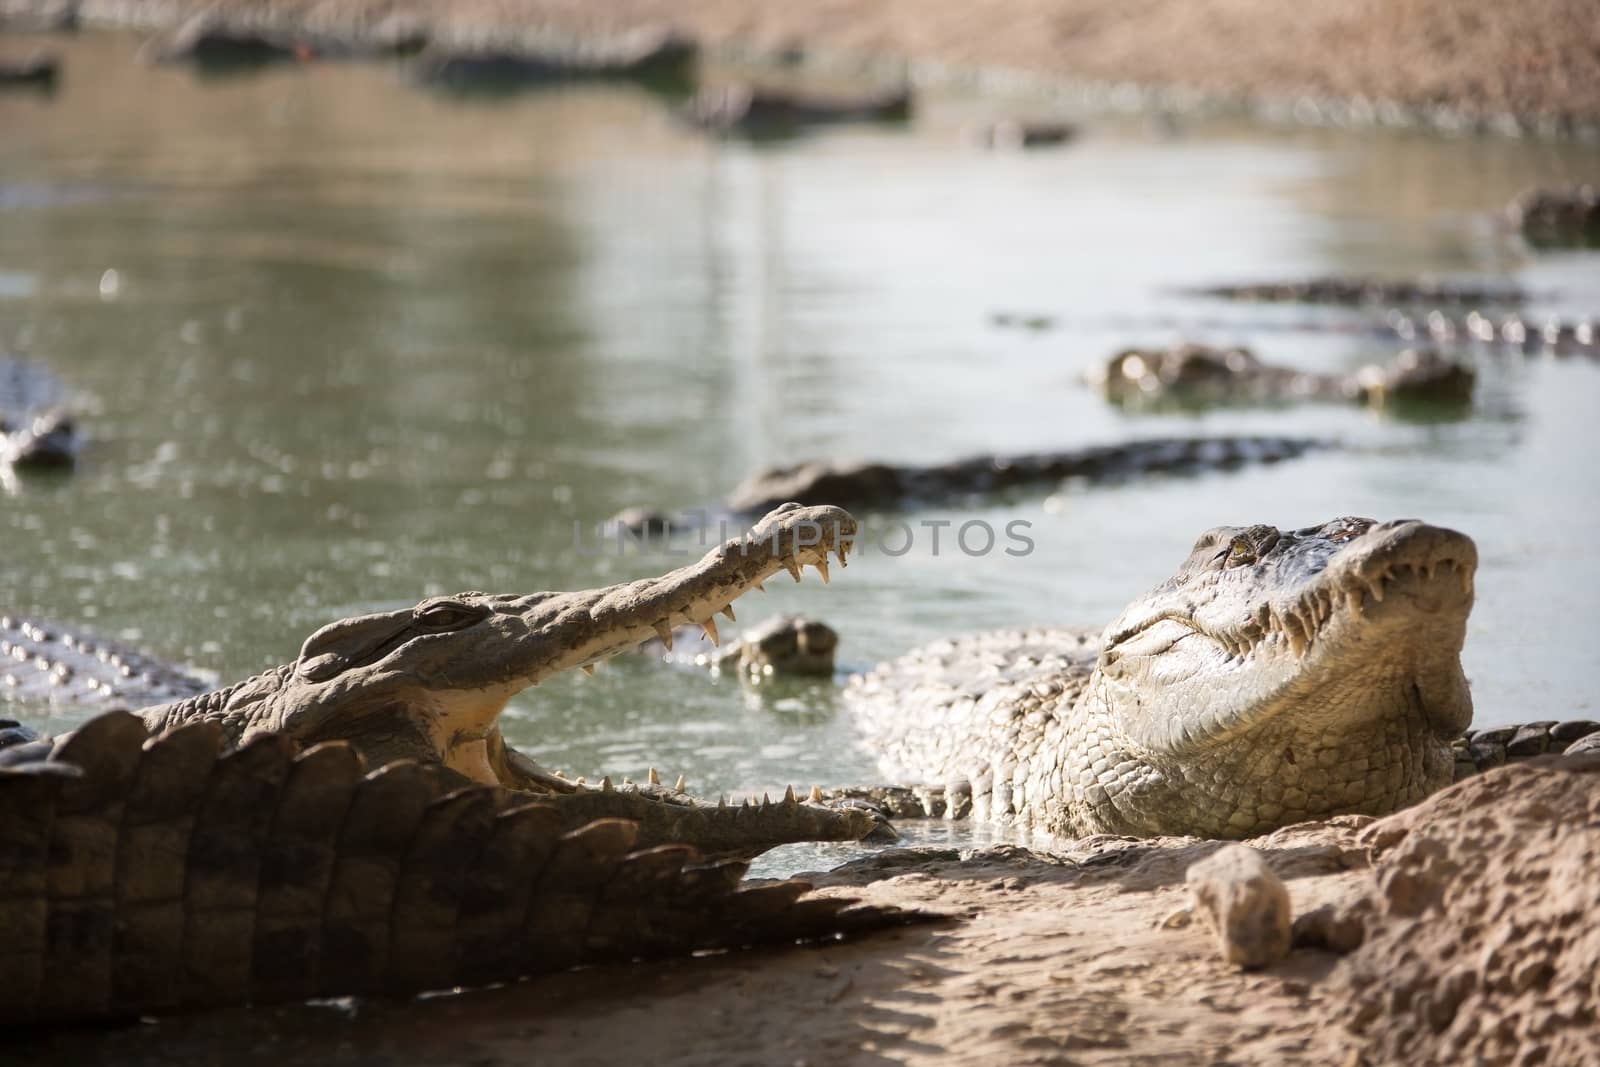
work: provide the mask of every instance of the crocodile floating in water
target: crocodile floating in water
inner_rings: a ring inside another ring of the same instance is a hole
[[[835,670],[835,656],[839,640],[837,632],[824,622],[802,615],[778,615],[744,631],[733,642],[690,651],[683,648],[684,642],[702,642],[694,627],[684,627],[665,636],[654,638],[640,646],[641,652],[709,668],[718,673],[732,673],[753,681],[774,677],[832,676]]]
[[[1591,184],[1581,184],[1564,189],[1537,189],[1526,191],[1513,200],[1506,210],[1507,217],[1534,246],[1600,246],[1600,189]]]
[[[1452,306],[1521,304],[1529,294],[1518,286],[1443,282],[1427,280],[1399,280],[1368,277],[1323,276],[1305,279],[1213,285],[1184,290],[1189,294],[1240,301],[1283,303],[1329,304],[1348,306]]]
[[[68,391],[58,378],[40,364],[0,355],[0,467],[22,470],[70,467],[75,462],[79,447],[76,425],[67,409]]]
[[[495,720],[509,697],[560,670],[590,667],[684,621],[715,631],[714,614],[774,573],[843,559],[856,525],[840,509],[789,506],[690,565],[660,577],[585,592],[437,597],[410,609],[343,620],[313,633],[295,662],[214,692],[130,713],[109,712],[55,742],[8,736],[0,757],[0,1021],[36,1021],[353,993],[404,993],[497,981],[583,963],[784,941],[901,921],[903,914],[802,898],[803,883],[741,888],[743,857],[785,840],[852,840],[884,831],[883,820],[865,809],[784,798],[751,806],[704,805],[658,782],[590,785],[549,773],[505,744]]]
[[[1240,838],[1294,822],[1350,812],[1380,815],[1410,804],[1454,780],[1461,750],[1452,749],[1471,719],[1472,704],[1460,661],[1477,557],[1473,541],[1459,533],[1412,520],[1383,523],[1347,518],[1290,532],[1263,525],[1219,528],[1202,535],[1176,575],[1130,605],[1101,635],[1065,630],[991,633],[936,643],[852,679],[846,697],[889,778],[929,786],[917,804],[958,811],[970,801],[978,816],[1017,821],[1061,837],[1100,833]],[[1562,736],[1573,741],[1595,724],[1576,724]]]
[[[143,706],[183,699],[212,690],[215,680],[203,673],[168,664],[126,644],[92,635],[52,622],[44,622],[13,615],[0,615],[0,703],[15,701],[67,706]]]
[[[808,503],[836,502],[842,507],[891,509],[922,505],[1026,487],[1051,486],[1070,479],[1109,483],[1148,474],[1191,473],[1205,470],[1230,469],[1250,463],[1272,464],[1328,445],[1324,442],[1305,438],[1264,437],[1221,437],[1213,438],[1159,438],[1056,452],[981,455],[920,467],[848,460],[818,460],[769,468],[750,477],[730,494],[726,504],[735,513],[759,513],[781,501]]]
[[[1109,399],[1128,408],[1232,403],[1280,403],[1305,400],[1360,403],[1380,408],[1395,402],[1458,406],[1470,401],[1476,374],[1472,369],[1444,359],[1435,351],[1408,349],[1386,365],[1370,365],[1347,375],[1318,374],[1264,363],[1246,347],[1219,348],[1196,344],[1181,344],[1159,349],[1129,349],[1119,353],[1088,376],[1089,382],[1103,391]]]
[[[692,125],[726,134],[736,133],[752,136],[775,136],[793,133],[811,126],[855,122],[902,122],[909,118],[912,104],[910,91],[904,87],[849,96],[806,93],[740,83],[702,89],[684,108],[683,115]]]

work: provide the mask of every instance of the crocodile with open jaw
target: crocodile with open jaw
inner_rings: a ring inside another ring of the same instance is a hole
[[[903,913],[801,898],[803,883],[741,888],[745,857],[784,840],[855,840],[885,829],[869,810],[785,798],[752,806],[705,805],[659,783],[588,786],[546,771],[505,744],[495,720],[509,697],[558,671],[592,665],[686,621],[715,633],[714,615],[774,573],[813,565],[826,576],[830,550],[843,561],[856,525],[841,509],[789,506],[775,510],[746,534],[663,576],[585,592],[435,597],[412,609],[344,619],[312,634],[295,662],[218,691],[146,709],[102,715],[55,742],[8,737],[0,758],[0,1023],[130,1014],[219,1003],[369,992],[402,993],[502,980],[580,963],[794,940],[905,920]]]
[[[1471,698],[1459,660],[1471,600],[1477,550],[1468,536],[1416,521],[1380,522],[1347,518],[1291,532],[1263,525],[1218,528],[1203,535],[1175,576],[1129,606],[1099,637],[1068,631],[987,634],[925,647],[853,680],[847,695],[867,738],[893,781],[927,783],[955,803],[969,788],[977,815],[1011,819],[1063,837],[1095,833],[1244,837],[1297,821],[1347,812],[1385,813],[1416,801],[1453,780],[1456,760],[1449,745],[1471,721]]]

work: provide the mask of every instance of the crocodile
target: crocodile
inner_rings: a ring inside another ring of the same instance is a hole
[[[741,134],[749,136],[774,136],[792,133],[811,126],[849,122],[903,122],[910,117],[912,103],[910,90],[902,87],[847,96],[806,93],[741,83],[730,84],[702,89],[684,108],[683,117],[694,126],[724,134]]]
[[[1526,191],[1514,199],[1506,209],[1506,217],[1534,247],[1600,246],[1600,189],[1592,184],[1581,184],[1563,189],[1534,189]]]
[[[141,706],[180,700],[214,689],[214,678],[208,674],[165,662],[127,644],[56,623],[0,613],[0,703],[13,702],[51,705],[57,707]]]
[[[707,649],[695,627],[684,627],[666,636],[654,638],[640,646],[640,651],[649,655],[711,669],[714,673],[730,673],[752,682],[774,677],[831,677],[835,670],[835,656],[839,640],[837,631],[824,622],[802,615],[778,615],[742,632],[734,641]],[[699,644],[693,651],[681,647],[688,641]]]
[[[870,810],[784,801],[744,810],[700,803],[678,786],[668,789],[657,779],[618,790],[608,777],[593,785],[549,772],[504,742],[497,719],[510,697],[552,675],[576,667],[592,672],[595,664],[690,622],[716,639],[715,613],[731,614],[731,601],[783,570],[798,579],[807,565],[828,576],[830,550],[843,561],[857,530],[852,517],[840,508],[788,505],[776,509],[745,533],[711,549],[700,561],[653,578],[583,592],[493,595],[476,592],[427,599],[413,608],[360,616],[326,625],[307,638],[296,660],[230,686],[141,709],[138,718],[157,735],[196,721],[216,723],[225,748],[237,748],[260,736],[282,734],[305,746],[331,740],[349,742],[373,767],[408,759],[435,767],[446,782],[492,786],[525,794],[555,795],[573,820],[615,815],[641,820],[643,840],[691,843],[705,853],[751,855],[777,844],[798,840],[851,840],[893,834]],[[51,743],[37,740],[12,751],[40,755]]]
[[[1470,401],[1476,374],[1472,369],[1445,359],[1431,349],[1406,349],[1387,365],[1369,365],[1347,375],[1318,374],[1264,363],[1247,347],[1222,348],[1186,343],[1158,349],[1126,349],[1087,376],[1090,383],[1103,391],[1109,400],[1125,407],[1152,407],[1237,402],[1257,403],[1311,400],[1360,403],[1375,407],[1402,404],[1462,405]]]
[[[284,62],[306,62],[317,59],[344,59],[410,55],[420,50],[427,42],[417,25],[400,14],[368,21],[355,33],[312,32],[306,28],[275,24],[271,19],[224,17],[212,11],[203,11],[148,40],[140,51],[141,60],[152,65],[188,65],[205,75],[233,74]]]
[[[1158,438],[1054,452],[1014,454],[984,454],[947,462],[917,466],[839,459],[807,461],[760,470],[734,489],[725,502],[734,513],[759,513],[779,501],[832,502],[847,508],[899,509],[1021,488],[1050,487],[1067,480],[1108,483],[1143,475],[1229,469],[1253,462],[1272,464],[1328,445],[1315,439],[1263,436],[1203,438]]]
[[[1323,304],[1357,307],[1384,306],[1452,306],[1521,304],[1529,297],[1528,292],[1519,286],[1424,280],[1397,280],[1372,277],[1322,276],[1302,279],[1220,284],[1183,290],[1186,294],[1240,301],[1276,303]]]
[[[745,860],[711,857],[692,845],[654,843],[638,819],[567,811],[556,801],[524,801],[496,786],[454,783],[435,763],[397,762],[374,769],[350,741],[323,742],[303,749],[285,732],[261,732],[234,748],[218,719],[192,719],[152,738],[144,721],[124,711],[93,718],[44,757],[0,760],[0,1025],[132,1017],[225,1004],[370,994],[390,996],[501,982],[575,966],[827,938],[928,916],[809,896],[806,882],[744,883]]]
[[[1472,599],[1477,549],[1464,534],[1420,522],[1342,518],[1309,528],[1219,527],[1203,534],[1175,575],[1133,603],[1099,636],[1070,629],[991,633],[933,644],[852,679],[845,694],[864,736],[892,780],[927,785],[929,806],[972,806],[976,814],[1068,837],[1097,833],[1241,838],[1294,822],[1348,812],[1382,814],[1410,804],[1452,781],[1456,763],[1451,744],[1468,726],[1473,705],[1459,658]]]
[[[917,918],[903,912],[805,896],[804,882],[740,885],[749,855],[782,840],[858,839],[884,830],[882,819],[864,809],[786,797],[752,806],[705,805],[659,782],[590,785],[550,773],[506,745],[495,722],[508,697],[562,669],[591,666],[685,620],[716,633],[713,615],[778,571],[827,570],[830,550],[843,566],[855,525],[847,511],[790,505],[686,567],[659,577],[584,592],[434,597],[410,609],[345,619],[314,632],[294,662],[226,688],[130,713],[112,711],[55,740],[27,738],[14,722],[0,728],[0,1024],[133,1015],[217,1004],[356,994],[398,994],[497,982],[574,965],[823,937]]]
[[[79,449],[79,441],[75,422],[67,408],[68,392],[64,384],[46,368],[32,361],[0,356],[0,470],[31,470],[64,468],[74,465]]]
[[[698,50],[695,41],[669,29],[644,27],[624,33],[588,38],[568,38],[536,33],[524,37],[471,42],[432,41],[407,67],[412,81],[457,93],[499,92],[575,79],[629,79],[674,88],[687,79]]]

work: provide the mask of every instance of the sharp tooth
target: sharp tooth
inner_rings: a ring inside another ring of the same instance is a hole
[[[610,776],[603,776],[601,783],[601,791],[608,793],[614,791],[614,786]]]
[[[718,809],[723,809],[727,808],[727,799],[725,795],[719,795],[718,804]]]
[[[796,803],[796,796],[792,784],[787,786],[783,802],[787,805],[792,805]]]
[[[847,553],[848,547],[847,543],[840,543],[836,548],[836,555],[841,568],[847,567]]]
[[[795,582],[799,583],[802,579],[801,569],[798,563],[792,557],[783,559],[784,565],[793,578]]]
[[[822,792],[818,786],[814,784],[811,788],[808,800],[817,804],[823,802],[824,798]]]
[[[1384,594],[1384,579],[1380,577],[1369,581],[1369,590],[1373,598],[1377,602],[1382,602]]]
[[[576,779],[574,783],[581,786],[586,784],[585,777],[580,775]]]
[[[716,647],[720,646],[719,634],[715,623],[713,619],[709,618],[701,623],[706,638]]]
[[[650,786],[660,786],[660,778],[658,773],[654,767],[649,767],[647,775],[647,781]]]
[[[660,620],[653,624],[654,628],[657,633],[659,638],[666,650],[670,652],[673,647],[673,642],[672,629],[666,620]]]
[[[733,609],[731,603],[721,608],[721,613],[727,617],[731,621],[736,622],[737,620]]]
[[[686,779],[684,775],[680,774],[677,779],[674,788],[674,792],[681,793],[686,789]]]
[[[765,807],[770,806],[772,802],[768,793],[764,792],[762,799],[762,806]]]
[[[554,773],[556,777],[564,779],[566,777],[564,771],[560,770],[556,770]]]
[[[592,663],[581,665],[582,671],[587,675],[592,677],[595,673],[596,665]]]
[[[824,584],[830,584],[830,574],[828,565],[825,556],[816,561],[814,565],[821,576]]]
[[[754,585],[755,590],[761,592],[765,592],[764,584],[758,580]]]

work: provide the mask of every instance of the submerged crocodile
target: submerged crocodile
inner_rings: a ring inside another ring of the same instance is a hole
[[[76,425],[67,409],[68,391],[61,381],[43,366],[30,361],[0,356],[0,467],[23,470],[69,467],[75,462],[79,447]]]
[[[1563,189],[1533,189],[1520,194],[1506,209],[1507,218],[1535,246],[1571,246],[1600,245],[1600,187],[1590,184],[1582,184]]]
[[[1234,468],[1251,462],[1273,464],[1327,445],[1311,438],[1247,437],[1161,438],[1055,452],[979,455],[949,462],[917,466],[846,460],[817,460],[765,469],[751,476],[730,494],[725,503],[735,513],[758,513],[781,501],[808,503],[834,502],[844,507],[893,509],[1027,487],[1049,487],[1072,478],[1094,483],[1122,481],[1136,476]]]
[[[584,592],[502,596],[468,593],[335,623],[312,634],[294,662],[217,691],[129,713],[111,712],[56,740],[27,740],[9,723],[0,757],[0,1023],[140,1013],[182,1007],[356,993],[403,993],[504,980],[576,964],[813,937],[904,920],[903,914],[802,898],[802,883],[741,888],[742,858],[781,841],[855,839],[883,831],[882,819],[864,809],[785,798],[752,806],[705,805],[659,782],[588,785],[550,773],[506,745],[495,720],[509,697],[560,670],[592,666],[684,621],[715,631],[714,614],[779,570],[826,569],[830,550],[843,562],[855,523],[840,509],[789,506],[692,564],[660,577]]]
[[[656,637],[639,647],[643,653],[709,668],[718,673],[730,673],[754,681],[775,677],[832,676],[835,670],[835,656],[839,638],[837,632],[824,622],[802,615],[778,615],[742,632],[733,642],[690,650],[682,647],[686,641],[701,642],[693,627],[682,628],[664,637]]]
[[[1089,375],[1089,382],[1103,391],[1110,400],[1127,407],[1225,403],[1264,403],[1308,400],[1359,403],[1379,408],[1393,403],[1462,404],[1470,401],[1476,374],[1472,369],[1443,358],[1432,350],[1407,349],[1386,365],[1369,365],[1347,375],[1322,374],[1263,363],[1250,349],[1237,346],[1224,349],[1198,344],[1180,344],[1161,349],[1129,349],[1119,353]]]
[[[1506,305],[1523,303],[1529,294],[1519,286],[1443,282],[1427,280],[1396,280],[1371,277],[1323,276],[1303,279],[1225,284],[1186,289],[1188,294],[1233,300],[1278,303],[1327,304],[1347,306],[1438,306]]]
[[[1014,820],[1052,834],[1186,834],[1237,839],[1298,821],[1349,812],[1382,814],[1415,802],[1455,778],[1458,739],[1470,721],[1473,706],[1459,660],[1473,594],[1476,548],[1468,536],[1413,520],[1382,523],[1349,517],[1291,532],[1263,525],[1217,528],[1202,535],[1176,575],[1130,605],[1101,635],[1065,630],[990,633],[928,646],[853,679],[846,696],[890,779],[927,785],[927,806],[972,807],[980,817]]]

